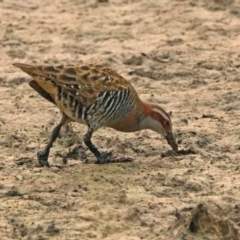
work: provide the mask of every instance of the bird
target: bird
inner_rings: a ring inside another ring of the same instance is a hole
[[[123,132],[133,132],[145,129],[149,129],[159,134],[165,138],[172,149],[176,154],[178,151],[178,145],[174,136],[172,128],[172,122],[169,114],[160,106],[142,101],[131,83],[115,71],[105,66],[94,64],[81,64],[79,63],[66,65],[62,64],[54,65],[31,65],[23,63],[13,63],[13,66],[18,67],[32,78],[29,85],[44,98],[58,107],[61,113],[61,118],[58,124],[53,128],[51,136],[47,144],[44,149],[37,152],[38,163],[42,166],[50,166],[48,161],[50,150],[60,133],[61,127],[71,122],[76,122],[87,125],[87,130],[83,137],[83,141],[96,158],[95,163],[101,164],[111,162],[112,152],[102,152],[92,143],[92,134],[102,127],[108,127]]]

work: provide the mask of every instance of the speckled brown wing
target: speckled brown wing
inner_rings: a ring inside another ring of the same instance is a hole
[[[88,106],[95,103],[99,93],[109,91],[120,91],[124,90],[130,86],[130,83],[125,80],[125,79],[115,72],[105,67],[97,65],[88,65],[84,66],[78,65],[69,65],[64,67],[56,73],[54,73],[55,67],[42,67],[42,70],[48,75],[50,74],[51,79],[67,93],[72,95],[76,99],[84,105],[82,106]]]
[[[59,86],[64,93],[69,94],[77,100],[84,106],[88,106],[95,103],[99,93],[109,91],[123,91],[129,87],[133,89],[130,89],[135,92],[129,82],[122,77],[114,71],[110,69],[103,66],[97,65],[64,65],[49,66],[45,65],[41,66],[33,66],[25,64],[18,63],[14,63],[13,65],[19,67],[25,72],[29,74],[43,89],[51,95],[58,95],[60,90],[58,88]]]

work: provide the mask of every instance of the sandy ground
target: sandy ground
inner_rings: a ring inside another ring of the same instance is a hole
[[[0,239],[26,239],[31,240],[60,239],[152,240],[179,239],[191,240],[200,239],[240,239],[240,124],[240,72],[240,1],[222,0],[171,0],[111,0],[107,1],[59,0],[38,0],[32,1],[0,0],[0,42],[1,46],[0,69],[0,167],[1,174],[0,189]],[[18,69],[11,66],[11,62],[19,62],[45,64],[87,62],[103,64],[115,70],[131,82],[144,100],[159,104],[171,113],[174,130],[180,149],[192,150],[186,155],[173,156],[165,154],[170,148],[162,137],[148,130],[130,134],[120,133],[110,129],[101,129],[93,137],[94,143],[102,150],[112,149],[115,154],[124,154],[134,158],[134,162],[99,165],[94,164],[94,157],[81,142],[87,127],[77,124],[73,124],[62,132],[62,137],[54,144],[49,160],[52,168],[40,168],[36,166],[36,152],[45,146],[54,125],[58,122],[60,114],[54,105],[46,101],[28,86],[29,77]]]

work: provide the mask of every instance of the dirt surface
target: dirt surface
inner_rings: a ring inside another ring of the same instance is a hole
[[[0,240],[15,239],[41,240],[50,239],[98,239],[115,240],[216,239],[231,240],[240,239],[240,100],[240,1],[235,0],[147,0],[107,0],[103,1],[67,0],[38,0],[32,1],[0,0],[0,39],[1,47],[0,70],[0,167],[1,174],[0,189]],[[110,129],[101,129],[93,136],[93,142],[103,151],[111,149],[115,155],[120,154],[133,158],[133,162],[95,165],[93,156],[82,143],[82,137],[87,127],[76,123],[64,130],[52,149],[49,160],[51,168],[40,168],[36,166],[36,152],[45,146],[53,127],[59,120],[60,114],[56,107],[42,98],[28,86],[29,77],[18,69],[11,66],[12,61],[38,64],[71,63],[82,62],[103,64],[115,70],[131,82],[145,101],[159,104],[171,113],[174,130],[181,151],[179,155],[169,154],[170,146],[157,134],[148,130],[130,134],[120,133]]]

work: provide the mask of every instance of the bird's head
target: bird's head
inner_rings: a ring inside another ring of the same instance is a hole
[[[145,104],[145,118],[144,123],[145,127],[154,131],[161,134],[167,141],[174,151],[177,152],[178,150],[178,146],[175,139],[172,129],[172,124],[170,116],[164,109],[157,105],[149,104]]]

